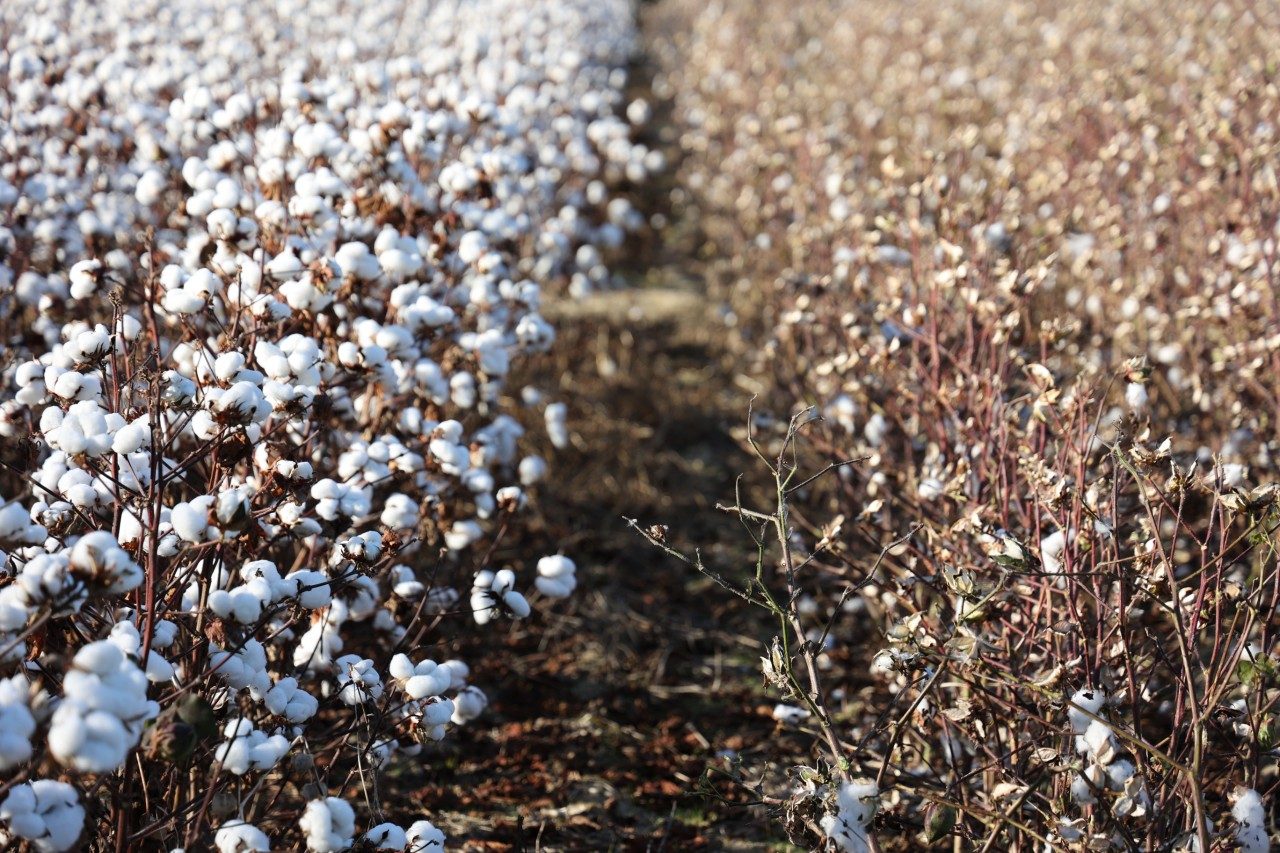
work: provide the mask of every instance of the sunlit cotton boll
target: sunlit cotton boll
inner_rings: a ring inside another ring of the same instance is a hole
[[[819,823],[829,839],[839,849],[848,853],[867,853],[870,849],[869,825],[878,805],[879,789],[872,781],[842,782],[837,792],[835,813],[824,816]]]
[[[526,618],[531,611],[528,603],[522,594],[515,590],[515,573],[508,568],[495,572],[484,570],[476,574],[470,599],[471,607],[476,624],[484,625],[491,621],[496,614],[505,612],[517,620]]]
[[[576,564],[570,559],[561,555],[552,555],[540,559],[537,564],[538,577],[535,581],[535,586],[543,595],[556,599],[569,597],[576,587]]]
[[[354,843],[355,827],[355,815],[351,805],[335,796],[309,802],[298,824],[304,833],[308,851],[315,853],[336,853],[347,849]]]
[[[1235,839],[1243,853],[1267,853],[1271,848],[1270,838],[1266,829],[1267,821],[1266,810],[1260,795],[1255,789],[1236,789],[1233,797],[1232,816],[1236,822]]]
[[[30,692],[29,683],[21,674],[0,681],[0,771],[9,770],[30,758],[33,753],[31,738],[36,729],[36,722],[28,704]]]
[[[242,820],[235,819],[223,824],[215,833],[214,841],[219,853],[267,853],[271,848],[269,837],[260,829]]]
[[[84,825],[85,811],[73,786],[65,782],[48,779],[43,779],[14,786],[0,805],[0,823],[4,824],[12,836],[29,841],[34,849],[43,853],[61,853],[70,849],[76,844]]]
[[[445,849],[446,835],[429,821],[421,820],[412,824],[406,833],[407,843],[404,853],[442,853]]]
[[[488,698],[480,688],[473,686],[466,686],[454,697],[454,708],[451,721],[459,726],[479,717],[488,705]]]
[[[567,425],[567,406],[563,403],[553,403],[546,406],[544,417],[548,437],[554,447],[558,449],[565,449],[569,443],[569,435]]]

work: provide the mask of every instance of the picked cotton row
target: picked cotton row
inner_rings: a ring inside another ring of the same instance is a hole
[[[351,770],[406,760],[484,713],[489,699],[466,663],[418,654],[423,645],[475,649],[493,619],[525,619],[578,585],[572,558],[511,551],[490,566],[499,528],[511,543],[570,436],[569,404],[508,384],[520,365],[555,344],[544,301],[611,285],[608,255],[643,220],[613,188],[646,180],[662,159],[633,140],[622,88],[635,34],[629,2],[414,1],[366,5],[285,2],[267,10],[240,0],[194,6],[153,1],[21,0],[0,8],[0,74],[0,334],[7,357],[0,379],[0,496],[0,769],[68,772],[13,788],[0,808],[0,829],[43,850],[70,850],[78,836],[148,830],[147,843],[253,851],[304,843],[314,851],[346,849],[361,839],[378,849],[442,850],[445,837],[429,822],[384,823],[359,837],[354,809],[338,796]],[[227,813],[169,797],[221,796],[236,777],[249,777],[248,795],[278,804],[267,819],[247,800]],[[121,818],[79,805],[80,794],[117,771],[109,800],[138,806]],[[310,767],[308,796],[285,778]]]

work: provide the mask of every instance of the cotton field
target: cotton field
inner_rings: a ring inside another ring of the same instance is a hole
[[[11,0],[0,7],[0,848],[29,851],[908,850],[1270,851],[1279,770],[1280,262],[1280,6],[1225,0],[1200,4],[952,1],[399,0],[395,2]]]
[[[514,366],[553,345],[556,330],[540,313],[544,299],[587,293],[611,280],[600,253],[619,244],[637,216],[609,187],[624,179],[642,183],[653,159],[631,141],[621,92],[635,36],[626,4],[485,2],[373,4],[132,3],[5,3],[0,245],[5,373],[0,641],[4,842],[36,849],[174,849],[443,850],[447,838],[424,813],[389,815],[348,793],[399,762],[414,762],[457,727],[485,724],[485,662],[443,658],[441,636],[499,630],[574,593],[576,567],[570,555],[529,553],[511,564],[488,564],[500,530],[515,531],[548,466],[528,449],[520,408],[541,411],[555,443],[565,407],[506,384]]]

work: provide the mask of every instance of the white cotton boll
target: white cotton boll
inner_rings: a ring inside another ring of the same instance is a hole
[[[100,260],[92,259],[79,262],[73,265],[68,275],[70,282],[70,294],[72,299],[79,300],[92,296],[97,289],[104,270],[104,265]]]
[[[1041,562],[1045,571],[1051,573],[1056,573],[1061,571],[1068,541],[1068,532],[1059,529],[1040,540],[1040,554]]]
[[[456,521],[446,533],[444,537],[446,546],[451,550],[456,551],[464,550],[483,536],[483,530],[477,522],[468,520]]]
[[[170,523],[175,533],[184,541],[195,544],[209,540],[209,515],[215,500],[214,496],[206,495],[175,506],[170,513]]]
[[[475,406],[477,399],[476,385],[474,377],[468,372],[460,372],[452,376],[449,383],[450,393],[450,400],[458,407],[464,409],[470,409]]]
[[[780,703],[774,706],[772,713],[773,719],[785,725],[798,725],[808,719],[812,715],[808,710],[795,706]]]
[[[337,681],[340,686],[339,697],[345,704],[354,706],[380,698],[383,692],[383,687],[380,676],[371,660],[361,658],[357,655],[346,655],[334,662],[337,669]]]
[[[305,721],[315,714],[318,709],[318,701],[306,691],[298,687],[297,679],[290,677],[279,680],[264,697],[264,704],[274,714],[285,717],[288,721],[296,723]]]
[[[407,837],[404,829],[394,823],[383,823],[369,830],[364,836],[363,840],[375,850],[387,850],[402,851],[407,843]]]
[[[535,581],[536,588],[543,594],[550,598],[566,598],[576,589],[576,566],[572,560],[560,554],[541,558],[537,564],[538,577]]]
[[[405,693],[412,699],[420,699],[439,695],[448,689],[449,683],[447,673],[439,673],[434,672],[427,674],[416,674],[407,679],[404,686]]]
[[[295,587],[299,605],[307,609],[315,609],[328,606],[332,601],[332,592],[328,576],[319,571],[302,569],[292,572],[284,579]]]
[[[224,742],[217,747],[213,756],[227,771],[237,775],[243,775],[251,770],[262,772],[271,770],[289,749],[290,744],[288,739],[278,734],[269,736],[254,727],[250,721],[244,718],[234,718],[224,726]]]
[[[151,432],[148,418],[144,416],[137,419],[119,430],[114,436],[111,447],[114,452],[122,456],[127,456],[149,446],[151,441]]]
[[[354,843],[355,827],[354,809],[347,803],[335,796],[309,802],[298,823],[306,838],[307,848],[314,853],[337,853],[350,847]]]
[[[271,849],[269,837],[258,828],[239,819],[233,819],[222,825],[215,833],[215,845],[220,853],[266,853]]]
[[[934,477],[927,477],[918,484],[917,490],[917,494],[922,500],[929,501],[934,501],[943,495],[945,491],[945,486],[940,480]]]
[[[1127,405],[1131,412],[1137,414],[1141,414],[1146,410],[1148,403],[1148,391],[1146,385],[1141,383],[1131,382],[1126,387],[1125,397]]]
[[[219,396],[215,405],[216,411],[225,423],[237,425],[262,423],[272,411],[272,406],[258,386],[248,381],[241,381],[234,384]]]
[[[71,573],[109,594],[122,594],[138,587],[142,582],[144,576],[141,568],[125,550],[121,548],[109,531],[94,531],[83,536],[71,547],[69,555],[69,565]]]
[[[1076,692],[1071,696],[1067,711],[1068,718],[1074,734],[1083,735],[1094,721],[1088,714],[1082,712],[1080,709],[1099,716],[1107,698],[1101,689],[1087,688]]]
[[[563,403],[552,403],[547,406],[544,413],[544,418],[548,437],[554,447],[558,449],[563,449],[567,447],[569,442],[569,435],[566,422],[567,418],[567,406]]]
[[[1077,775],[1073,778],[1070,789],[1073,798],[1078,805],[1092,805],[1098,802],[1096,792],[1105,788],[1106,776],[1106,771],[1104,767],[1096,763],[1092,763],[1087,767],[1082,775]]]
[[[1083,735],[1077,738],[1077,749],[1103,764],[1108,764],[1114,759],[1116,750],[1114,735],[1110,727],[1101,721],[1093,720]]]
[[[406,833],[407,841],[405,853],[442,853],[445,849],[446,835],[429,821],[421,820],[412,824]]]
[[[22,675],[16,675],[0,681],[0,771],[9,770],[31,758],[33,751],[31,737],[36,728],[36,721],[29,707],[30,685]]]
[[[879,794],[878,788],[874,782],[841,783],[837,796],[836,812],[823,817],[819,823],[829,839],[838,849],[852,853],[865,853],[870,850],[869,824],[875,813]]]
[[[545,478],[548,468],[546,461],[538,456],[527,456],[520,461],[518,468],[518,473],[521,485],[527,487],[535,485]]]
[[[119,646],[109,641],[97,641],[80,648],[63,680],[64,697],[51,718],[48,740],[50,753],[62,764],[82,772],[100,773],[113,771],[123,764],[130,750],[137,745],[144,724],[158,713],[155,703],[147,701],[147,680],[145,674],[127,658]]]
[[[888,430],[888,422],[883,415],[877,412],[871,415],[864,426],[863,433],[865,440],[873,447],[880,447],[883,443]]]
[[[484,711],[488,704],[487,696],[476,686],[466,686],[458,692],[454,699],[454,708],[451,720],[454,724],[461,725],[478,718]]]
[[[73,786],[57,780],[42,779],[13,787],[0,805],[0,822],[6,823],[12,835],[30,842],[32,847],[41,853],[60,853],[71,849],[80,837],[85,819],[85,811]]]
[[[1235,838],[1243,853],[1267,853],[1271,848],[1270,838],[1266,828],[1267,823],[1266,812],[1262,799],[1256,790],[1239,788],[1233,795],[1232,815],[1236,823]]]
[[[419,515],[418,505],[408,495],[397,493],[388,497],[380,517],[381,523],[392,530],[410,530],[416,527]]]
[[[489,248],[488,240],[482,232],[470,231],[462,235],[458,248],[458,257],[467,265],[476,263]]]

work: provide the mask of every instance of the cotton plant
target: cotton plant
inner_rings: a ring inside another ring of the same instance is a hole
[[[339,850],[364,836],[335,799],[308,809],[280,774],[308,765],[331,791],[349,769],[426,760],[433,743],[484,717],[488,666],[414,658],[407,678],[398,654],[424,639],[448,644],[495,618],[526,618],[572,593],[578,583],[570,556],[539,564],[536,554],[477,577],[475,560],[532,507],[529,486],[555,475],[534,444],[564,445],[563,402],[546,406],[547,435],[525,434],[521,368],[556,342],[547,300],[611,284],[606,251],[641,221],[613,203],[612,187],[647,180],[630,127],[617,121],[635,28],[628,2],[442,4],[403,0],[386,9],[322,1],[300,17],[282,9],[248,17],[231,1],[200,10],[151,0],[86,4],[71,16],[54,0],[24,0],[0,8],[5,113],[30,117],[5,127],[0,175],[0,329],[11,357],[0,377],[0,436],[27,440],[0,506],[0,764],[12,774],[60,768],[70,798],[41,783],[41,800],[14,805],[6,833],[65,850],[63,821],[41,842],[34,814],[72,812],[102,776],[120,771],[131,812],[119,823],[117,806],[76,812],[96,838],[154,827],[146,843],[245,851],[312,843]],[[404,820],[368,836],[385,849],[443,849],[444,838],[429,822]],[[221,805],[242,776],[250,781],[237,812],[191,804],[206,792]],[[424,38],[403,43],[400,20],[420,23]],[[174,790],[190,823],[167,818]],[[245,823],[277,800],[280,815]]]

